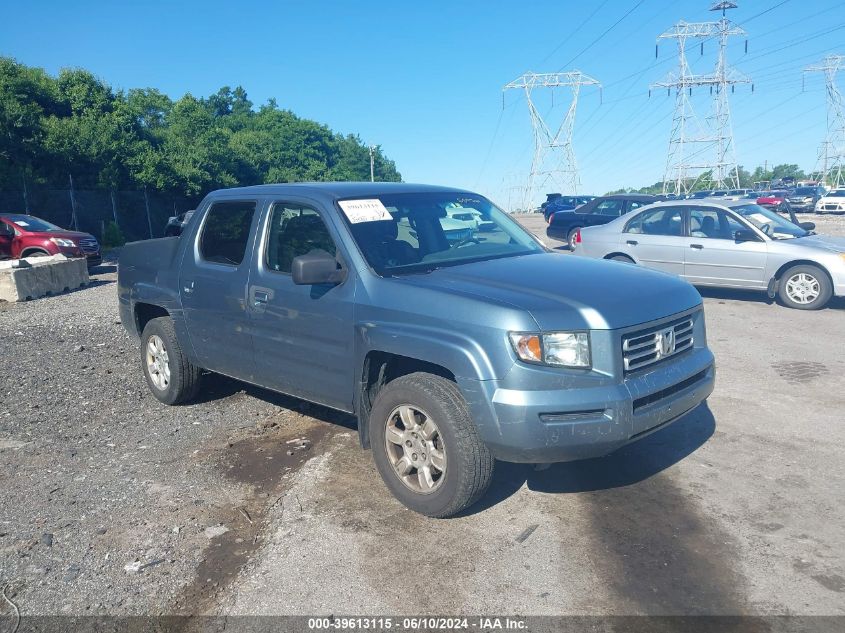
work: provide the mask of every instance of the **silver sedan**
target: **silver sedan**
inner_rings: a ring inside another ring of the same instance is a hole
[[[845,296],[845,238],[820,236],[813,233],[811,223],[794,224],[776,213],[747,200],[721,200],[662,201],[639,209],[602,226],[581,229],[580,238],[576,237],[575,255],[634,263],[681,276],[694,285],[764,290],[773,298],[777,296],[789,307],[811,310],[824,307],[832,296]]]

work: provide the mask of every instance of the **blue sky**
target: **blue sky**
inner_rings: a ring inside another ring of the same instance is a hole
[[[506,205],[511,187],[522,183],[531,161],[532,136],[525,100],[514,90],[502,97],[502,86],[523,73],[578,69],[602,81],[603,91],[585,89],[579,104],[574,143],[584,193],[600,193],[620,187],[648,185],[662,178],[674,100],[663,92],[648,96],[648,84],[663,78],[676,64],[673,45],[663,43],[655,60],[655,37],[680,19],[692,22],[715,19],[707,0],[527,0],[503,3],[494,0],[364,1],[319,0],[241,3],[207,0],[111,2],[88,0],[69,2],[29,0],[0,7],[0,53],[54,73],[68,65],[87,68],[116,88],[155,87],[176,98],[187,92],[204,97],[224,85],[242,85],[257,105],[275,96],[280,106],[380,145],[397,164],[405,180],[471,187]],[[754,89],[738,86],[731,100],[737,157],[746,168],[790,162],[812,170],[825,129],[825,88],[821,76],[809,76],[802,92],[802,68],[831,52],[845,53],[845,3],[841,0],[742,0],[729,17],[748,31],[748,54],[742,37],[734,39],[728,61],[754,80]],[[568,96],[560,91],[554,105],[538,96],[539,107],[553,122],[563,116]],[[690,53],[694,71],[703,72],[713,67],[715,44],[707,42],[704,57]],[[703,114],[711,101],[703,88],[693,101]]]

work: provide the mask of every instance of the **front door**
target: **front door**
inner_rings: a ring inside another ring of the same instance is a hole
[[[766,288],[768,280],[764,276],[767,258],[767,245],[763,238],[751,241],[736,241],[735,236],[737,230],[751,230],[748,226],[724,210],[704,207],[690,209],[689,214],[690,243],[686,252],[685,269],[685,276],[692,284],[761,289]]]
[[[15,236],[14,229],[3,221],[0,221],[0,259],[9,258],[12,256],[12,243]]]
[[[642,212],[627,223],[621,238],[620,249],[634,259],[638,264],[680,276],[684,276],[684,259],[689,240],[685,235],[684,226],[684,212],[682,208],[660,206]]]
[[[315,204],[287,200],[273,202],[263,224],[262,239],[251,273],[248,299],[255,344],[258,382],[266,387],[346,411],[352,411],[352,395],[355,382],[353,355],[353,320],[355,277],[351,274],[340,285],[295,285],[291,275],[292,260],[317,249],[336,256],[341,267],[345,259],[330,228],[331,224]]]
[[[254,383],[253,348],[246,305],[250,266],[253,255],[254,236],[257,230],[259,201],[247,200],[213,202],[201,219],[191,246],[185,254],[180,273],[179,286],[188,331],[200,367]]]

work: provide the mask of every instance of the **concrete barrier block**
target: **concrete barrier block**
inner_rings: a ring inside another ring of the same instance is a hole
[[[0,300],[12,302],[32,300],[41,297],[61,293],[84,286],[89,283],[89,279],[86,260],[82,258],[69,259],[62,255],[57,255],[50,257],[41,257],[10,260],[0,262]]]

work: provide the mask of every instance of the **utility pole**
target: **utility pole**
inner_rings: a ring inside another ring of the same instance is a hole
[[[839,55],[828,55],[818,64],[805,68],[803,72],[824,72],[826,87],[827,113],[827,129],[825,138],[819,149],[818,163],[821,167],[821,179],[823,183],[829,183],[833,189],[845,187],[845,106],[843,106],[843,98],[836,83],[836,76],[845,63],[845,56]]]
[[[530,209],[538,189],[552,184],[565,194],[575,194],[580,184],[572,141],[577,107],[581,86],[601,86],[599,81],[577,70],[567,72],[537,74],[529,71],[503,87],[503,91],[518,89],[524,90],[532,124],[534,140],[534,152],[523,202],[523,209]],[[538,88],[551,88],[570,87],[572,96],[567,113],[554,133],[537,109],[532,96],[533,91]]]
[[[375,146],[371,145],[369,146],[370,166],[370,170],[371,182],[374,182],[374,158]]]
[[[732,23],[725,16],[726,10],[738,7],[735,3],[727,1],[712,5],[710,11],[722,11],[722,18],[714,22],[690,23],[681,21],[657,37],[659,42],[665,39],[677,39],[679,63],[678,69],[662,81],[651,85],[649,89],[666,88],[669,93],[675,89],[675,108],[663,181],[663,193],[685,194],[691,190],[705,172],[710,171],[716,188],[739,188],[738,166],[736,161],[729,103],[729,91],[733,92],[736,85],[751,83],[750,78],[727,66],[727,44],[730,36],[745,35],[745,31]],[[709,74],[693,74],[685,54],[689,40],[701,40],[702,54],[704,39],[718,38],[719,52],[714,72]],[[694,111],[690,98],[695,87],[709,87],[714,99],[713,112],[703,124]],[[711,152],[711,158],[700,156]],[[695,146],[704,147],[691,152]]]

